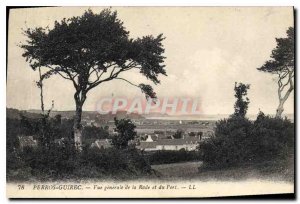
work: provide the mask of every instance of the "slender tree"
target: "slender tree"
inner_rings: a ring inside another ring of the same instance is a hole
[[[245,116],[247,112],[249,103],[249,99],[247,96],[247,92],[250,87],[250,85],[241,83],[237,84],[237,82],[235,82],[235,88],[234,88],[236,100],[234,107],[234,116],[238,116],[245,117]]]
[[[290,27],[287,31],[287,38],[276,38],[277,46],[272,50],[271,59],[265,62],[265,64],[261,67],[257,69],[260,71],[267,72],[272,74],[276,74],[277,76],[278,91],[277,89],[278,94],[279,104],[276,111],[276,117],[281,117],[284,110],[284,104],[294,89],[294,28]]]
[[[47,78],[55,74],[59,75],[63,78],[72,82],[75,89],[74,97],[76,108],[76,113],[74,117],[74,139],[76,146],[80,148],[82,144],[82,131],[81,122],[82,108],[87,97],[89,91],[105,82],[113,80],[122,80],[140,88],[147,98],[156,98],[156,94],[150,85],[142,84],[136,85],[119,75],[130,70],[136,70],[156,85],[160,83],[158,78],[159,74],[166,75],[163,52],[164,53],[162,42],[164,38],[161,34],[156,37],[150,35],[135,39],[129,38],[129,33],[125,28],[122,21],[117,18],[117,12],[113,12],[109,9],[105,9],[98,14],[93,13],[90,9],[81,16],[64,19],[59,22],[55,21],[53,28],[45,27],[29,28],[23,32],[28,38],[27,42],[19,46],[24,49],[23,55],[30,64],[33,71],[40,67],[44,70],[43,77]]]

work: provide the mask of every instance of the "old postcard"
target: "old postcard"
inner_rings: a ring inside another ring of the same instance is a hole
[[[7,158],[7,197],[12,198],[194,198],[284,194],[294,197],[294,82],[294,7],[42,7],[30,8],[10,8],[8,18],[7,91],[6,121],[7,125],[6,145]]]

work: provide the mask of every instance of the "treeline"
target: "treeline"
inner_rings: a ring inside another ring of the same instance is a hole
[[[40,133],[41,129],[40,129],[42,117],[41,115],[38,117],[33,118],[27,117],[23,115],[18,116],[20,117],[14,118],[6,118],[7,136],[7,147],[10,148],[17,145],[18,141],[18,136],[34,136],[34,139],[38,139],[37,137]],[[51,132],[52,140],[59,139],[63,138],[71,140],[73,137],[73,119],[62,119],[60,115],[57,115],[53,118],[48,119],[49,126],[51,126]],[[109,135],[108,126],[101,127],[91,126],[84,126],[83,129],[83,139],[84,145],[89,145],[93,142],[98,139],[105,139],[110,137]]]

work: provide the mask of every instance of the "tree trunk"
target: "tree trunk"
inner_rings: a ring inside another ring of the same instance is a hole
[[[286,101],[288,98],[290,94],[294,89],[293,72],[289,72],[288,75],[289,78],[288,79],[287,83],[283,85],[281,80],[283,79],[279,77],[278,86],[279,84],[278,91],[279,103],[278,107],[276,111],[276,117],[280,118],[281,117],[284,110],[283,106]],[[284,96],[282,98],[282,93],[286,85],[288,85],[289,83],[289,88],[286,92]]]
[[[276,117],[282,117],[282,114],[284,110],[283,106],[286,101],[288,98],[290,94],[293,90],[293,86],[291,84],[291,86],[287,91],[284,97],[280,99],[279,98],[279,103],[278,107],[276,111]]]
[[[43,84],[41,72],[41,68],[39,66],[39,77],[40,79],[38,83],[39,83],[40,93],[41,107],[42,113],[44,116],[44,109],[43,94]]]
[[[279,118],[280,118],[284,110],[283,106],[284,102],[283,100],[280,100],[280,102],[276,110],[276,117]]]
[[[74,140],[76,149],[81,150],[82,148],[82,130],[81,121],[82,109],[82,105],[80,103],[76,102],[76,111],[74,119],[74,124],[73,128],[74,132]]]

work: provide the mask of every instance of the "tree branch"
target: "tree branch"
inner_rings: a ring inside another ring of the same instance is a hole
[[[90,85],[89,86],[86,90],[88,91],[102,83],[106,81],[109,81],[116,78],[122,72],[127,71],[133,68],[135,68],[136,64],[134,61],[132,61],[127,65],[122,65],[121,67],[117,66],[114,66],[115,65],[117,64],[115,63],[111,64],[107,67],[109,67],[113,66],[113,68],[109,76],[109,77],[106,78],[102,80],[101,79],[102,74],[103,76],[104,70],[97,79],[91,83],[87,83]],[[116,68],[120,68],[121,69],[119,71],[115,72]]]
[[[62,78],[66,79],[71,80],[71,79],[62,75],[59,71],[55,70],[56,69],[48,65],[45,66],[50,69],[56,73],[58,73]]]
[[[74,86],[77,91],[78,87],[78,86],[75,80],[75,77],[79,74],[75,74],[73,77],[71,74],[68,70],[67,68],[61,67],[60,68],[62,69],[63,73],[67,74],[69,76],[67,77],[61,74],[60,71],[54,70],[56,69],[48,65],[44,65],[48,68],[54,71],[59,74],[62,78],[69,80],[71,80],[72,81]]]
[[[139,86],[135,84],[134,84],[131,82],[123,78],[114,78],[117,79],[122,80],[134,86],[139,88]]]

